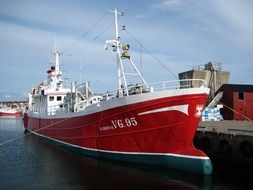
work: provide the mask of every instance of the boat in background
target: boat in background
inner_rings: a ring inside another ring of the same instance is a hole
[[[96,93],[91,90],[88,82],[79,85],[73,84],[67,87],[63,82],[59,59],[60,54],[55,45],[53,52],[55,62],[47,72],[48,76],[46,80],[31,91],[29,95],[29,104],[28,109],[24,115],[24,125],[26,130],[30,132],[74,151],[87,155],[137,163],[156,165],[207,175],[212,174],[212,165],[210,159],[201,151],[195,148],[192,141],[202,114],[209,92],[204,80],[193,79],[199,82],[199,87],[192,87],[188,85],[179,85],[182,81],[186,82],[191,80],[171,81],[167,81],[152,83],[147,83],[133,62],[129,50],[130,46],[128,44],[122,45],[118,27],[118,17],[124,14],[116,10],[113,11],[115,18],[115,28],[116,34],[115,39],[106,41],[105,49],[111,48],[116,55],[117,75],[117,89],[103,93]],[[128,82],[129,77],[136,77],[137,82],[130,84]],[[126,72],[126,65],[132,68],[131,72]]]
[[[0,117],[3,116],[8,116],[21,117],[22,115],[22,111],[21,111],[15,107],[0,107]]]

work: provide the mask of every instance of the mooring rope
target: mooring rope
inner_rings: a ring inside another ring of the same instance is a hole
[[[231,108],[223,103],[219,102],[221,104],[225,107],[232,111],[233,112],[234,112],[241,116],[249,121],[253,121],[251,119],[240,113],[232,108]]]
[[[48,125],[47,125],[44,127],[38,129],[31,132],[25,133],[27,134],[20,135],[11,139],[4,141],[1,143],[0,142],[0,146],[2,146],[6,144],[10,143],[16,140],[30,135],[34,132],[38,132],[39,131],[47,128],[53,125],[60,123],[69,119],[71,118],[65,118],[65,119],[58,121],[54,123],[52,123]]]

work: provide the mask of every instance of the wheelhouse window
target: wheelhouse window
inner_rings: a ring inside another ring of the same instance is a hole
[[[238,99],[240,100],[244,100],[244,92],[238,92]]]
[[[54,96],[49,96],[49,101],[54,101]]]
[[[62,97],[61,96],[57,96],[57,101],[61,101],[62,99]]]

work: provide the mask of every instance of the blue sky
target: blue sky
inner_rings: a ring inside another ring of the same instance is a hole
[[[50,65],[52,57],[50,52],[55,38],[59,48],[63,53],[62,59],[64,71],[64,76],[78,82],[87,80],[91,81],[92,87],[96,90],[103,91],[116,88],[116,70],[114,54],[104,50],[104,41],[114,37],[113,16],[107,10],[116,8],[124,12],[126,16],[120,17],[120,25],[126,25],[128,31],[137,39],[175,75],[179,72],[190,70],[193,66],[202,65],[210,61],[222,63],[223,69],[231,71],[230,83],[245,84],[253,84],[253,0],[208,0],[204,1],[194,0],[149,0],[127,1],[115,0],[107,1],[63,0],[59,1],[53,0],[0,0],[0,93],[0,101],[13,97],[23,97],[37,84],[46,78],[46,71]],[[168,80],[172,80],[176,78],[154,60],[144,49],[143,56],[142,71],[146,80],[150,82]],[[140,57],[140,45],[125,32],[121,32],[122,42],[131,44],[132,59],[139,67]]]

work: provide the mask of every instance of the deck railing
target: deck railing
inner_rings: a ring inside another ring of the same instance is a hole
[[[128,85],[127,89],[129,94],[129,95],[146,93],[151,92],[176,89],[192,88],[196,88],[207,87],[207,84],[205,80],[201,79],[181,79],[183,80],[164,81],[160,82],[156,82],[148,83],[147,85],[143,84]],[[117,90],[107,91],[107,92],[102,94],[105,99],[109,99],[113,97],[118,97],[118,95],[117,94],[119,90],[121,90],[123,89],[119,89]],[[124,87],[123,92],[127,90]]]
[[[155,82],[147,84],[150,85],[148,86],[155,88],[153,89],[159,91],[162,90],[175,89],[192,88],[196,87],[194,88],[206,87],[207,85],[205,80],[201,79],[184,79],[180,80],[175,80],[169,81]]]
[[[207,87],[206,81],[201,79],[182,79],[184,80],[179,80],[167,81],[148,83],[147,85],[143,84],[141,84],[129,85],[127,89],[129,94],[130,96],[135,94],[152,93],[158,91],[170,90],[175,89],[196,88],[200,88]],[[64,113],[74,112],[75,103],[79,103],[75,97],[72,101],[72,98],[69,102],[51,106],[50,106],[33,107],[29,110],[35,114],[41,114],[45,115],[50,116],[56,115],[59,112]],[[103,101],[119,97],[118,92],[120,90],[112,90],[102,94],[100,95],[104,98],[100,101]],[[125,96],[124,92],[126,89],[123,89],[123,93]],[[91,93],[91,91],[87,94],[87,95]]]

